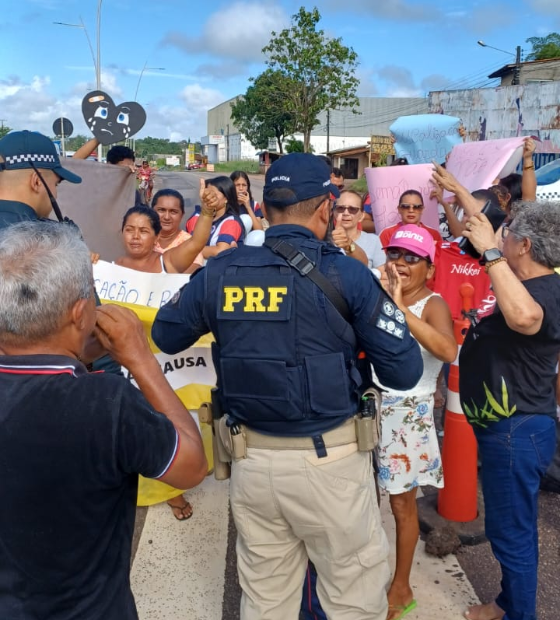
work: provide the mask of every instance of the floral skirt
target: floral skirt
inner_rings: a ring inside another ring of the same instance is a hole
[[[433,416],[433,397],[422,399],[415,397],[386,396],[383,400],[381,420],[381,437],[378,449],[378,463],[380,471],[378,477],[379,486],[392,494],[404,493],[418,486],[427,485],[443,488],[443,472],[439,447]]]

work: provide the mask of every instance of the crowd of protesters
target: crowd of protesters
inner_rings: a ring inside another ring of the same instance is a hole
[[[522,172],[495,180],[491,187],[469,191],[442,165],[434,164],[431,195],[439,204],[439,230],[423,225],[424,199],[419,189],[407,188],[394,205],[399,223],[377,232],[369,198],[345,186],[343,173],[312,156],[288,159],[276,169],[292,169],[292,177],[267,175],[263,205],[254,200],[249,176],[242,171],[200,181],[199,204],[183,229],[184,199],[178,190],[163,187],[152,198],[153,172],[145,161],[137,203],[122,213],[122,240],[125,252],[115,264],[145,273],[194,273],[199,290],[201,267],[225,251],[243,247],[248,230],[266,230],[269,241],[287,234],[304,254],[320,248],[317,262],[345,296],[344,278],[380,296],[368,322],[375,336],[389,339],[384,355],[367,352],[375,359],[372,378],[383,390],[380,443],[376,450],[379,486],[388,493],[396,525],[396,567],[386,595],[382,583],[370,606],[335,593],[336,565],[315,556],[317,603],[301,609],[305,617],[325,617],[320,601],[331,614],[343,608],[354,619],[399,620],[418,606],[409,578],[419,533],[415,498],[419,485],[443,486],[445,482],[434,419],[444,366],[456,360],[457,349],[452,326],[463,310],[458,286],[465,280],[474,284],[474,316],[460,356],[461,402],[479,444],[482,486],[486,508],[486,533],[502,571],[502,590],[494,601],[471,607],[464,614],[470,620],[535,620],[538,554],[537,505],[539,485],[554,454],[557,369],[560,346],[560,275],[560,203],[536,203],[535,142],[524,140]],[[81,180],[63,167],[49,140],[37,133],[13,132],[0,141],[0,314],[0,381],[8,404],[0,408],[3,475],[21,469],[25,492],[12,480],[0,516],[1,558],[7,569],[0,581],[0,610],[15,609],[17,618],[46,617],[66,619],[64,597],[56,583],[74,574],[72,601],[85,617],[137,618],[128,582],[132,501],[138,473],[170,483],[179,491],[169,502],[176,520],[188,520],[194,511],[180,490],[200,483],[206,463],[198,435],[189,414],[166,387],[135,319],[120,308],[96,308],[87,249],[74,226],[41,223],[55,207],[58,182]],[[33,553],[24,549],[28,537],[42,531],[40,519],[25,503],[40,492],[38,484],[51,485],[57,472],[66,481],[53,496],[60,504],[48,516],[50,542],[68,532],[67,544],[50,546],[37,536]],[[239,566],[244,593],[243,619],[286,616],[282,608],[263,602],[271,594],[248,582],[249,567]],[[143,395],[119,384],[120,378],[98,379],[84,367],[103,350],[132,372]],[[411,344],[423,371],[402,379],[386,372],[392,346],[400,357],[406,348],[391,339]],[[275,259],[252,263],[265,249],[244,249],[227,258],[235,270],[261,270],[269,280]],[[239,338],[200,314],[189,300],[183,312],[193,320],[191,335],[211,331],[222,338]],[[88,524],[72,511],[59,518],[65,501],[92,502],[85,496],[87,489],[105,499],[92,508]],[[92,427],[82,414],[83,430],[64,421],[79,406],[93,417],[105,406],[108,414]],[[54,428],[34,410],[32,389],[58,412]],[[134,152],[118,145],[109,151],[108,163],[134,168]],[[352,290],[352,310],[361,321],[371,299],[358,300],[361,290]],[[42,443],[41,434],[75,434],[69,448],[62,442]],[[138,408],[142,428],[123,440],[134,423],[127,419],[131,406]],[[62,474],[67,456],[80,454],[75,477]],[[349,273],[336,275],[335,252],[361,263],[343,262]],[[12,436],[31,424],[38,428],[15,448]],[[166,314],[177,329],[183,293]],[[267,358],[260,365],[244,363],[267,384]],[[316,178],[297,179],[306,173],[319,175],[330,172],[322,195]],[[86,550],[99,565],[78,574]],[[77,539],[80,534],[104,541],[97,550]],[[226,317],[227,306],[217,310],[219,320],[248,321],[237,314]],[[305,533],[294,536],[312,551],[305,562],[317,551]],[[379,539],[376,571],[387,572]],[[99,527],[113,510],[113,516],[111,536]],[[489,208],[502,213],[500,225],[491,225]],[[124,537],[107,557],[102,554],[115,540],[115,531]],[[294,321],[303,308],[294,307],[281,321]],[[47,565],[54,551],[62,554],[55,569]],[[281,329],[272,319],[270,347]],[[248,538],[240,531],[247,558],[252,557]],[[359,573],[348,559],[348,583]],[[371,345],[360,322],[357,339]],[[111,466],[94,467],[91,459],[106,459]],[[340,315],[328,328],[341,334]],[[30,377],[25,394],[17,377]],[[86,586],[85,579],[96,579],[104,575],[96,587]],[[467,240],[480,260],[462,248]],[[78,275],[68,253],[79,257]],[[219,270],[215,260],[202,274]],[[225,358],[219,373],[229,377]],[[311,448],[323,456],[314,436]],[[33,314],[52,304],[44,317]],[[36,586],[23,583],[30,574]],[[91,442],[82,430],[95,433]],[[35,477],[32,471],[53,470]],[[80,490],[78,475],[87,478]]]

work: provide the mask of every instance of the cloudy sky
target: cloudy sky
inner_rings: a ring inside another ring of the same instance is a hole
[[[280,31],[302,4],[300,0],[215,0],[211,2],[192,0],[103,0],[101,9],[101,50],[102,88],[118,103],[136,99],[146,108],[148,120],[138,137],[149,135],[163,138],[196,140],[206,134],[206,110],[246,90],[249,77],[258,75],[264,67],[261,49],[268,41],[272,30]],[[424,96],[431,90],[491,85],[486,76],[514,57],[476,44],[478,39],[513,54],[518,44],[528,53],[526,38],[560,30],[560,0],[431,0],[318,0],[304,5],[309,9],[317,5],[322,15],[321,26],[329,36],[340,37],[359,54],[360,96]],[[84,95],[95,87],[96,15],[99,0],[2,0],[0,18],[0,122],[16,129],[28,128],[51,134],[54,118],[64,115],[74,123],[75,133],[88,134],[80,109]],[[86,29],[52,23],[84,24]],[[86,30],[94,51],[89,48]],[[146,68],[139,84],[142,67]]]

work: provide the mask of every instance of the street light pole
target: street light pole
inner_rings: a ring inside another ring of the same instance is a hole
[[[93,46],[86,27],[81,16],[80,19],[80,24],[74,24],[63,22],[53,22],[54,24],[77,28],[81,28],[84,32],[87,40],[92,57],[96,79],[96,90],[101,90],[101,19],[101,14],[102,0],[98,0],[97,9],[96,40],[97,53],[95,57],[94,53]],[[101,162],[102,156],[102,145],[99,143],[98,150],[98,161]]]
[[[102,0],[98,0],[97,11],[97,28],[96,32],[97,46],[96,76],[96,82],[97,90],[101,90],[101,22],[101,12]],[[102,159],[102,146],[100,143],[98,146],[98,162],[101,163]]]
[[[138,94],[141,81],[145,71],[147,70],[152,71],[165,71],[165,68],[161,67],[147,67],[147,63],[148,61],[147,59],[140,73],[135,93],[134,101],[137,101]]]
[[[486,44],[481,39],[476,42],[481,46],[490,48],[515,57],[515,65],[513,73],[512,85],[518,85],[520,82],[521,60],[521,46],[516,46],[516,53],[511,52]]]

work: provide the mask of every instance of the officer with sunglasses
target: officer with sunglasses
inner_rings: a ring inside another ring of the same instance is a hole
[[[54,143],[46,136],[37,132],[24,130],[10,132],[0,140],[0,230],[21,221],[48,219],[53,209],[59,221],[73,225],[67,218],[63,218],[56,201],[58,185],[64,180],[73,183],[81,183],[82,178],[62,166]],[[91,355],[98,358],[93,364],[93,370],[122,374],[120,366],[107,355],[99,356],[99,351]],[[96,303],[100,304],[96,293]]]
[[[57,187],[63,179],[73,183],[81,183],[81,178],[61,166],[58,154],[52,140],[39,133],[25,130],[9,132],[0,142],[0,228],[4,228],[14,223],[48,217],[52,210],[52,199],[56,200]]]
[[[428,231],[433,238],[436,245],[436,264],[442,241],[439,231],[424,225],[421,221],[422,215],[424,211],[424,206],[422,194],[416,190],[411,189],[404,192],[400,197],[398,203],[398,214],[400,218],[400,222],[383,230],[379,236],[383,247],[387,247],[392,236],[401,226],[408,225],[416,225]]]

